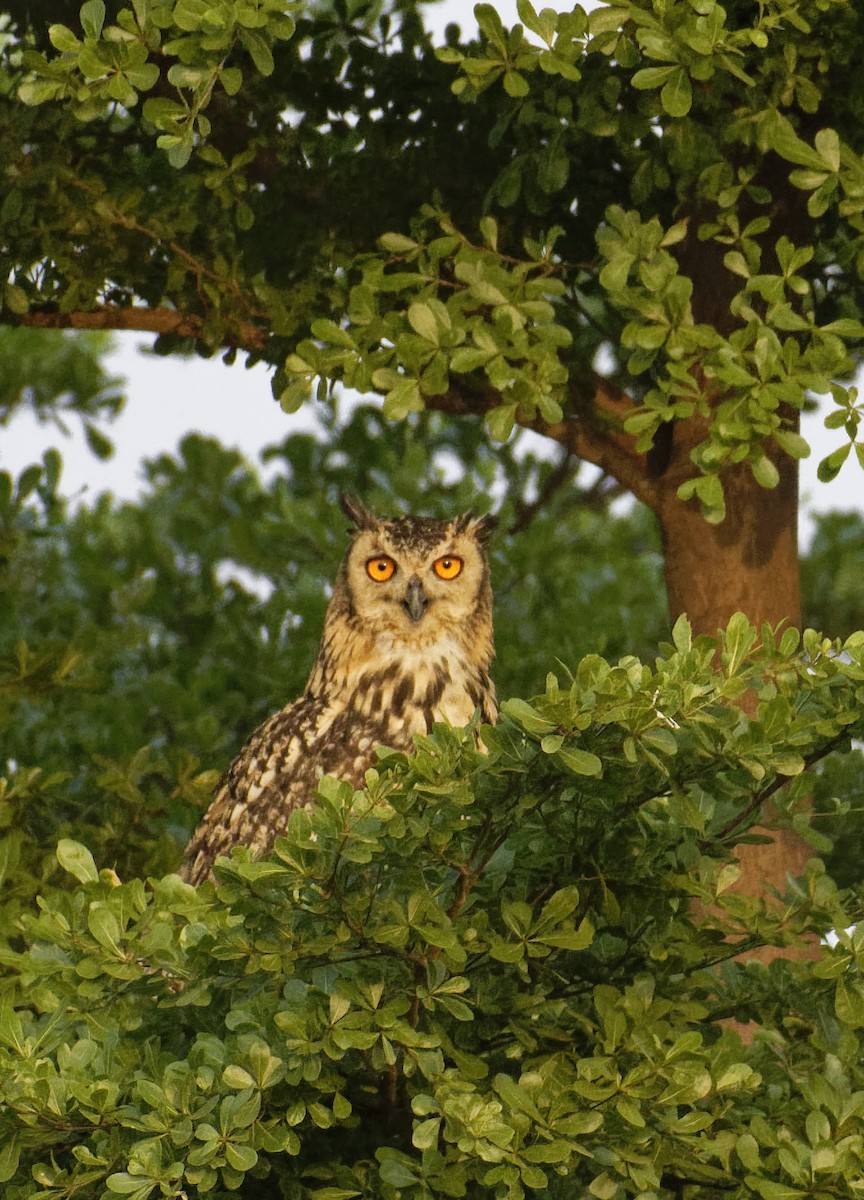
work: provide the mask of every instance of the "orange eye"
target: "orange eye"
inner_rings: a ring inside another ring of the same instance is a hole
[[[460,573],[463,566],[463,562],[461,558],[454,556],[445,556],[440,558],[433,563],[433,569],[435,573],[440,579],[449,581],[455,579]]]
[[[388,556],[382,555],[367,560],[366,567],[368,576],[373,580],[377,582],[382,582],[390,579],[393,575],[396,569],[396,565],[393,559]]]

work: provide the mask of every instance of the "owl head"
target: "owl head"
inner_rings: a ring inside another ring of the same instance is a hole
[[[398,639],[424,643],[432,634],[465,632],[479,622],[491,624],[491,589],[486,545],[496,522],[491,516],[477,517],[469,512],[448,520],[414,516],[381,519],[353,496],[343,496],[340,505],[352,521],[351,542],[340,571],[337,592],[343,587],[350,613],[371,628],[395,635]]]

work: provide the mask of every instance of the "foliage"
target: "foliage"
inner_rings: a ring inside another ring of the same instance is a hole
[[[8,970],[0,1028],[2,1171],[8,1197],[241,1195],[295,1197],[521,1195],[657,1196],[852,1197],[861,1171],[861,935],[844,935],[816,961],[746,967],[732,955],[761,944],[795,945],[814,931],[847,926],[860,915],[860,897],[839,894],[816,860],[780,904],[737,895],[730,852],[772,796],[778,823],[806,827],[806,768],[835,744],[862,733],[863,637],[833,643],[787,631],[779,645],[737,617],[719,643],[692,639],[683,619],[655,665],[588,655],[564,681],[550,676],[543,696],[506,704],[503,723],[482,733],[490,753],[478,754],[471,734],[438,727],[411,758],[385,753],[360,791],[326,780],[314,811],[297,813],[271,860],[253,863],[240,851],[198,893],[175,878],[122,882],[76,841],[60,841],[57,860],[81,886],[51,893],[20,921],[21,939],[2,955]],[[767,1026],[748,1049],[720,1021],[731,1015]],[[751,720],[733,703],[745,689],[757,689],[759,709]],[[693,898],[710,907],[694,918]]]
[[[0,487],[5,614],[0,709],[9,777],[2,803],[0,1179],[10,1200],[212,1195],[327,1200],[587,1194],[601,1200],[852,1198],[860,1190],[863,996],[859,843],[842,837],[860,794],[864,640],[759,628],[737,613],[716,645],[679,620],[653,666],[642,662],[664,622],[656,534],[643,510],[614,521],[572,463],[590,459],[656,511],[664,538],[696,504],[714,524],[689,598],[710,596],[712,556],[731,545],[725,580],[793,521],[797,414],[811,391],[831,397],[827,422],[847,439],[821,466],[829,479],[859,443],[861,407],[850,382],[864,335],[864,116],[858,79],[864,17],[843,0],[625,0],[560,14],[520,1],[521,25],[506,31],[492,6],[479,5],[477,43],[452,30],[436,50],[412,1],[60,0],[51,26],[31,0],[12,0],[0,39],[1,321],[22,328],[148,328],[162,351],[243,349],[275,366],[274,390],[289,411],[315,395],[325,438],[294,437],[269,452],[270,479],[204,437],[153,463],[141,505],[100,501],[70,512],[58,494],[59,454]],[[265,862],[239,852],[197,893],[166,874],[214,776],[251,724],[300,688],[317,638],[326,585],[342,546],[331,507],[346,482],[379,508],[448,512],[499,496],[511,536],[496,547],[504,720],[481,737],[438,727],[409,758],[384,752],[359,793],[330,780]],[[838,834],[846,892],[813,860],[803,875],[755,898],[736,890],[734,848],[758,825],[797,832],[825,854]],[[855,530],[825,529],[810,590],[817,611],[832,611],[824,574],[856,560]],[[492,454],[479,420],[502,442],[521,424],[563,444],[559,463],[508,444]],[[341,381],[382,396],[393,430],[367,407],[340,419],[331,391]],[[91,417],[111,411],[97,373],[69,401]],[[796,956],[767,966],[738,959],[765,946]],[[540,696],[529,696],[555,656],[563,663]],[[854,587],[836,609],[838,621],[853,620]],[[811,829],[808,798],[814,774],[819,817]],[[807,956],[831,928],[839,942]]]
[[[864,626],[864,597],[860,586],[864,565],[864,522],[857,512],[835,512],[815,517],[814,535],[801,567],[807,622],[817,627],[829,628],[837,635],[844,636]]]
[[[119,379],[106,374],[102,358],[111,345],[108,335],[101,333],[77,334],[21,328],[6,330],[0,340],[0,425],[5,425],[18,412],[27,408],[42,422],[53,421],[62,432],[66,431],[66,421],[74,415],[81,421],[91,451],[104,459],[112,452],[112,445],[99,425],[114,418],[121,410],[124,402]]]

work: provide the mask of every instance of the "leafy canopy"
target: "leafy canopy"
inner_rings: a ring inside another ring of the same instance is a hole
[[[94,322],[154,329],[171,342],[193,336],[204,350],[241,346],[277,365],[274,389],[289,412],[339,381],[382,396],[394,419],[426,407],[485,413],[494,436],[505,439],[515,423],[532,424],[613,473],[650,504],[658,493],[644,456],[671,422],[690,423],[689,469],[673,486],[717,522],[724,516],[723,471],[743,462],[765,489],[779,484],[778,457],[806,455],[795,417],[813,392],[832,398],[826,420],[847,435],[820,467],[824,479],[837,474],[853,445],[861,463],[860,406],[848,379],[860,358],[864,214],[864,111],[856,76],[864,43],[864,16],[845,0],[730,0],[633,0],[559,13],[519,0],[520,23],[508,31],[492,5],[478,4],[479,42],[465,44],[454,27],[436,49],[412,0],[310,6],[283,0],[197,0],[63,4],[50,26],[23,0],[11,4],[0,90],[9,135],[2,147],[4,174],[13,181],[4,201],[5,319],[11,323]]]

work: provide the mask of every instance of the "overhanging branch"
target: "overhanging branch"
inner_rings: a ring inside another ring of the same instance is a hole
[[[573,395],[575,413],[551,424],[541,418],[517,419],[517,423],[559,443],[572,455],[599,467],[652,509],[657,504],[657,485],[648,470],[646,455],[635,451],[633,439],[623,431],[623,421],[634,406],[631,398],[609,381],[595,374],[590,381],[594,392],[588,397]],[[85,311],[33,311],[22,314],[0,311],[0,323],[31,328],[134,331],[192,339],[203,338],[206,318],[163,306],[156,307],[104,305]],[[489,388],[466,387],[449,389],[444,395],[425,397],[426,407],[454,415],[482,415],[501,403],[501,395]],[[225,346],[262,355],[268,346],[269,332],[265,325],[246,320],[233,322],[223,338]]]

